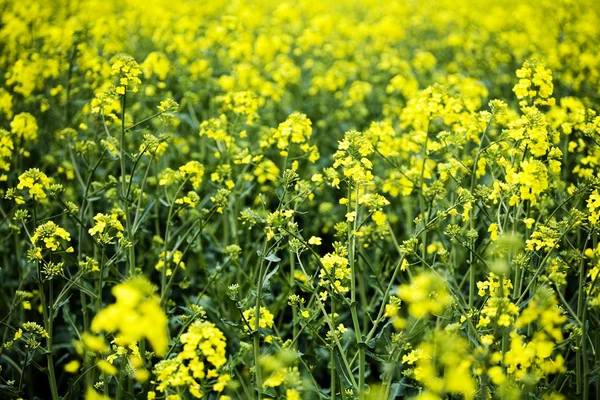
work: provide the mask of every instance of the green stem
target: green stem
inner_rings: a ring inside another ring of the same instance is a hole
[[[253,343],[255,372],[255,376],[257,395],[258,400],[261,400],[262,382],[262,377],[260,365],[260,308],[262,293],[265,253],[267,246],[267,240],[265,239],[262,252],[260,256],[261,258],[259,266],[257,288],[257,293],[255,307],[255,320],[253,336]]]
[[[294,254],[291,248],[289,250],[290,269],[289,284],[290,295],[295,295],[295,279],[294,275],[295,271],[295,259]],[[296,338],[298,333],[297,320],[297,310],[296,303],[292,303],[292,324],[293,338]],[[296,349],[298,344],[294,343],[292,348]]]
[[[365,400],[364,386],[365,382],[365,357],[362,337],[361,326],[358,317],[356,295],[356,280],[355,245],[355,236],[354,232],[357,228],[359,205],[358,206],[359,188],[357,185],[355,193],[354,206],[354,221],[348,223],[348,255],[351,272],[351,286],[350,290],[351,300],[351,314],[358,348],[359,362],[359,379],[358,388],[359,400]],[[348,212],[350,212],[351,196],[351,186],[348,184]]]
[[[473,168],[471,172],[470,193],[472,194],[475,186],[477,166],[479,158],[486,135],[490,127],[493,120],[493,115],[491,116],[481,136],[478,147],[475,157],[473,161]],[[474,265],[473,252],[469,252],[469,294],[468,305],[470,310],[473,306],[474,302],[475,288],[475,272]],[[470,227],[471,231],[475,229],[475,223],[474,214],[469,219]],[[474,241],[471,241],[471,248],[475,247]]]
[[[337,376],[335,368],[335,358],[334,349],[332,345],[330,352],[330,372],[331,386],[330,390],[331,400],[335,400],[336,390],[336,384]],[[336,315],[335,314],[335,302],[333,296],[331,296],[331,308],[332,316]]]
[[[425,209],[425,199],[423,193],[425,184],[424,181],[424,174],[427,158],[428,135],[429,127],[429,120],[425,132],[425,141],[422,150],[422,156],[423,160],[420,173],[419,203],[421,218],[423,222],[423,226],[427,226],[428,222],[428,214]],[[427,228],[421,232],[421,255],[423,259],[426,259],[427,235]]]
[[[49,297],[47,303],[44,293],[44,287],[43,282],[40,281],[39,287],[44,319],[46,323],[46,330],[48,334],[47,343],[47,351],[46,351],[48,366],[48,376],[52,400],[58,400],[59,398],[54,366],[53,353],[53,322],[54,314],[53,309],[48,309],[48,304],[53,304],[53,286],[51,281],[49,281]]]
[[[121,108],[121,122],[120,145],[121,182],[121,195],[124,206],[126,229],[129,243],[128,254],[128,268],[129,276],[132,277],[135,273],[135,248],[133,244],[133,226],[129,212],[129,203],[127,189],[127,176],[125,161],[126,152],[125,147],[125,119],[126,97],[126,93],[122,95]],[[134,179],[130,176],[130,180]]]

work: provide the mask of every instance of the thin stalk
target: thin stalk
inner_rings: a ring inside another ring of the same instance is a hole
[[[365,400],[365,394],[364,388],[365,380],[365,357],[360,323],[358,317],[356,295],[356,280],[355,245],[355,235],[354,233],[357,228],[359,207],[358,203],[359,191],[358,185],[355,192],[354,207],[355,215],[353,221],[348,221],[348,255],[351,272],[351,286],[350,290],[351,300],[351,307],[350,309],[358,348],[359,362],[359,379],[358,388],[359,400]],[[350,213],[351,195],[351,186],[348,184],[348,202],[347,209]]]
[[[261,400],[262,381],[262,377],[260,365],[260,308],[262,293],[264,266],[264,253],[267,247],[267,240],[265,239],[263,246],[263,250],[260,256],[261,258],[259,266],[257,288],[257,293],[255,307],[255,320],[253,336],[253,347],[255,371],[255,376],[257,395],[258,400]]]
[[[289,280],[289,288],[291,295],[295,294],[295,279],[294,275],[295,271],[295,258],[292,250],[290,247],[289,252],[290,273]],[[297,310],[296,303],[292,303],[292,324],[293,338],[296,338],[298,333],[297,320]],[[293,345],[293,349],[297,349],[297,345],[295,342]]]
[[[47,303],[44,293],[44,286],[42,281],[40,281],[39,288],[44,320],[46,323],[46,330],[48,334],[47,343],[47,351],[46,351],[48,366],[48,378],[50,386],[51,396],[53,400],[58,400],[59,398],[54,366],[53,353],[53,325],[54,313],[52,309],[48,310],[48,304],[53,304],[53,286],[51,281],[49,281],[49,297]]]
[[[471,174],[470,193],[473,194],[476,178],[476,173],[478,161],[482,148],[484,140],[493,119],[493,115],[488,122],[481,136],[478,147],[477,152],[473,161],[473,167]],[[475,270],[474,265],[473,252],[470,251],[468,265],[469,263],[469,294],[468,305],[469,309],[472,309],[474,303],[475,289]],[[471,215],[471,219],[469,217],[470,229],[472,232],[475,228],[475,222],[474,215]],[[473,240],[470,247],[474,248],[476,246]]]
[[[331,382],[330,386],[331,386],[330,390],[331,400],[335,400],[336,390],[336,384],[337,376],[335,368],[334,353],[334,349],[333,346],[330,350],[330,376]],[[335,304],[333,296],[331,296],[331,309],[332,315],[335,315]]]
[[[125,119],[126,97],[126,93],[122,95],[121,108],[121,120],[120,143],[120,154],[121,176],[121,195],[124,206],[126,229],[128,240],[130,244],[128,248],[128,268],[129,276],[132,277],[135,273],[135,248],[133,244],[133,225],[129,213],[129,203],[127,189],[127,176],[125,161],[126,152],[125,147]],[[130,180],[134,179],[130,176]]]

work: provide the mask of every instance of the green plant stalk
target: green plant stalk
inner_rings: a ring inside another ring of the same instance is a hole
[[[154,159],[153,155],[148,162],[140,188],[140,194],[139,194],[133,221],[133,230],[134,236],[139,226],[139,216],[140,216],[139,212],[141,208],[141,204],[144,192],[144,189],[151,166]]]
[[[253,336],[253,348],[255,371],[255,380],[258,400],[261,400],[262,381],[262,377],[260,365],[260,334],[259,330],[260,326],[260,308],[262,293],[264,266],[264,253],[267,248],[267,239],[265,239],[262,252],[260,256],[261,258],[259,266],[257,287],[257,291],[255,307],[255,320]]]
[[[585,290],[585,270],[583,267],[583,262],[580,263],[580,294],[579,301],[583,308],[581,318],[582,340],[581,346],[582,364],[582,370],[583,400],[588,400],[590,395],[590,374],[589,369],[588,346],[588,324],[587,319],[588,315],[587,298],[587,294]],[[595,249],[597,245],[596,235],[594,231],[591,235],[593,235],[592,245]],[[597,355],[598,350],[591,349]],[[595,283],[595,279],[591,284],[593,288]]]
[[[173,272],[168,282],[165,287],[161,292],[161,305],[166,306],[166,301],[168,297],[166,295],[169,291],[174,281],[175,276],[178,269],[183,259],[194,242],[198,236],[202,233],[204,228],[214,213],[215,213],[216,207],[213,207],[210,214],[207,216],[205,221],[203,221],[198,231],[193,235],[191,239],[182,253],[180,261],[174,266]],[[169,263],[172,259],[172,256],[179,247],[184,240],[180,240],[171,252],[171,257],[168,258]],[[187,238],[192,229],[196,225],[195,223],[184,233],[183,239]],[[199,296],[198,301],[200,300],[201,296]],[[162,268],[165,270],[167,268]]]
[[[420,212],[424,227],[427,227],[428,223],[428,214],[425,209],[425,201],[423,193],[424,187],[424,172],[427,159],[428,133],[429,129],[429,119],[425,131],[425,141],[422,150],[422,156],[423,160],[420,173],[419,203]],[[421,255],[423,259],[426,259],[427,238],[428,234],[427,229],[424,229],[421,234]]]
[[[582,318],[582,342],[581,346],[582,358],[582,362],[583,366],[582,370],[583,378],[582,376],[583,392],[583,400],[589,400],[590,381],[589,383],[590,375],[589,371],[588,348],[588,342],[587,337],[588,333],[587,326],[587,306],[584,306]]]
[[[501,349],[502,355],[502,359],[503,361],[508,350],[508,331],[505,326],[504,328],[503,326],[502,330]],[[509,295],[507,292],[505,295],[504,285],[504,281],[507,277],[503,274],[501,274],[499,278],[500,280],[500,292],[501,298],[508,297]]]
[[[166,271],[171,260],[174,254],[167,256],[167,245],[170,240],[170,228],[171,222],[173,215],[173,210],[175,205],[175,201],[183,188],[188,179],[186,178],[181,184],[178,188],[176,192],[174,197],[171,202],[169,208],[168,216],[166,221],[164,242],[163,245],[163,259],[164,265],[161,271],[161,298],[165,298],[167,280],[166,282]]]
[[[384,380],[383,384],[384,398],[389,399],[390,397],[391,385],[394,373],[395,366],[397,362],[396,353],[397,355],[397,350],[395,347],[390,357],[391,362],[385,367],[386,369],[384,373]]]
[[[47,303],[44,291],[44,285],[40,278],[39,288],[41,304],[42,306],[44,320],[46,323],[46,330],[48,334],[47,343],[47,351],[46,351],[48,366],[48,376],[52,400],[58,400],[59,398],[54,366],[53,353],[53,324],[54,314],[53,309],[48,310],[48,304],[53,304],[53,287],[52,282],[49,282],[49,294],[48,303]]]
[[[364,386],[365,380],[365,356],[360,323],[358,317],[356,295],[356,280],[355,245],[355,237],[354,232],[357,228],[359,206],[358,204],[359,188],[357,185],[355,193],[354,210],[355,214],[354,221],[348,221],[348,255],[351,272],[351,287],[350,291],[351,297],[351,314],[358,348],[359,362],[359,377],[358,388],[359,400],[365,400]],[[348,202],[347,209],[350,213],[351,186],[348,184]]]
[[[19,379],[18,390],[19,392],[22,390],[23,382],[24,377],[26,369],[28,362],[28,358],[29,354],[28,349],[26,349],[24,355],[23,366],[21,369],[20,377]]]
[[[338,349],[348,376],[351,381],[352,386],[356,389],[357,385],[355,379],[349,364],[346,355],[345,357],[344,349],[335,330],[335,326],[327,313],[323,304],[319,296],[314,296],[315,301],[322,313],[327,325],[328,325],[332,334],[335,343]],[[300,267],[305,274],[308,275],[305,269],[302,264],[301,260],[298,256],[298,262]],[[316,289],[309,281],[309,287],[312,292],[315,293]],[[304,240],[300,237],[295,236],[302,241]],[[304,241],[305,246],[310,249]],[[342,396],[344,395],[344,391],[342,390]]]
[[[103,282],[104,268],[105,264],[104,261],[105,257],[104,254],[104,250],[102,250],[101,255],[101,261],[99,267],[99,277],[98,281],[97,298],[97,308],[96,312],[99,312],[102,308],[102,296]]]
[[[376,332],[378,326],[384,318],[385,306],[389,298],[391,291],[393,285],[399,272],[400,272],[402,263],[406,256],[401,250],[392,228],[388,220],[387,224],[388,230],[400,257],[400,258],[395,267],[383,297],[379,311],[372,328],[368,333],[365,340],[367,343],[372,339]],[[440,217],[435,217],[428,223],[430,225],[436,224]],[[421,233],[421,231],[428,228],[428,225],[412,235],[417,238]],[[456,206],[452,206],[445,211],[446,212],[456,208]],[[409,275],[411,274],[409,269],[408,271]]]
[[[89,175],[85,186],[82,203],[79,210],[79,220],[83,222],[85,211],[87,207],[87,197],[94,173],[98,167],[103,158],[106,153],[106,150],[98,159],[92,170]],[[80,291],[80,296],[82,308],[83,320],[83,327],[86,332],[89,328],[89,320],[87,306],[87,300],[84,293]],[[84,232],[84,228],[83,224],[78,224],[78,243],[80,244],[78,247],[78,260],[82,260],[82,247]]]
[[[473,161],[473,167],[471,174],[470,193],[472,194],[474,190],[476,177],[477,166],[478,162],[486,135],[490,128],[493,120],[493,115],[492,115],[485,128],[481,136],[478,147],[475,157]],[[475,290],[475,274],[473,262],[473,254],[471,251],[469,254],[469,293],[468,306],[470,310],[474,304]],[[471,230],[474,230],[475,226],[473,225],[475,224],[474,215],[471,215],[471,218],[469,220]],[[475,242],[471,243],[471,247],[474,248]]]
[[[50,310],[50,316],[48,313],[48,304],[46,300],[40,265],[38,260],[37,265],[39,288],[39,292],[43,316],[45,324],[45,328],[48,334],[47,343],[47,350],[46,352],[48,364],[48,376],[52,399],[53,400],[58,400],[58,391],[54,368],[54,364],[52,351],[53,329],[52,331],[53,323],[53,310]],[[37,210],[35,197],[32,197],[33,209],[33,222],[34,230],[37,226]],[[53,304],[52,296],[53,298],[52,284],[50,281],[49,290],[49,304]]]
[[[586,359],[586,355],[583,349],[583,344],[586,342],[585,337],[584,326],[585,322],[583,318],[584,317],[585,285],[585,266],[584,260],[581,260],[579,267],[579,286],[577,308],[577,315],[582,323],[581,330],[582,328],[581,345],[576,348],[576,393],[579,394],[584,390],[583,385],[583,375],[585,374],[582,370],[582,359]]]
[[[119,370],[117,374],[117,385],[116,400],[121,400],[122,396],[122,391],[123,393],[122,386],[123,378],[120,367]]]
[[[330,391],[331,400],[335,400],[336,390],[336,381],[337,377],[334,358],[335,356],[333,346],[330,351],[330,377],[331,381],[330,385],[331,385]],[[335,302],[333,296],[331,296],[331,308],[332,316],[336,315],[335,314]]]
[[[519,266],[515,266],[515,274],[513,290],[513,299],[517,299],[520,295],[521,279],[521,267]]]
[[[480,388],[481,386],[480,394],[480,399],[485,400],[489,399],[488,387],[489,385],[489,377],[486,370],[484,368],[484,371],[481,377],[481,383]]]
[[[295,258],[292,250],[290,247],[289,252],[289,263],[290,269],[289,284],[289,288],[291,295],[295,294],[295,279],[294,275],[295,269]],[[292,324],[293,338],[296,338],[298,333],[297,320],[297,308],[295,304],[296,303],[292,303]],[[297,344],[295,341],[293,344],[293,349],[297,349]]]
[[[600,365],[600,351],[597,349],[600,349],[600,333],[597,329],[595,332],[595,341],[596,345],[595,360],[596,365]],[[596,400],[600,400],[600,379],[596,379]]]
[[[125,119],[126,97],[126,92],[121,99],[121,113],[120,117],[121,121],[120,142],[120,154],[121,176],[121,195],[124,206],[126,229],[127,234],[130,245],[128,249],[128,273],[131,278],[135,273],[135,249],[133,243],[133,228],[129,213],[129,206],[127,196],[126,172],[125,157],[126,153],[125,146]]]

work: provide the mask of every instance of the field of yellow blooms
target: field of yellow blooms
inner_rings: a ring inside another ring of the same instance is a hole
[[[0,0],[0,399],[96,400],[379,399],[600,399],[600,7],[595,0],[295,0]]]

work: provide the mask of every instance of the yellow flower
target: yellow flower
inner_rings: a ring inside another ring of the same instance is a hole
[[[160,356],[164,355],[168,346],[167,329],[167,318],[160,306],[159,298],[154,295],[155,288],[143,277],[135,277],[125,283],[114,286],[112,292],[116,299],[115,303],[108,306],[96,315],[91,324],[92,331],[97,332],[103,331],[116,334],[115,338],[121,344],[137,342],[144,338],[148,340],[156,354]]]
[[[100,371],[107,375],[115,375],[117,372],[117,368],[105,360],[101,360],[97,363],[97,367],[101,370]]]
[[[398,289],[398,297],[408,304],[408,311],[411,316],[415,318],[421,318],[429,314],[440,314],[451,303],[452,299],[447,290],[445,282],[436,274],[428,272],[424,272],[413,278],[410,284],[401,285]]]
[[[85,400],[110,400],[110,397],[100,394],[95,390],[91,387],[88,387],[86,391],[85,398]]]
[[[123,234],[124,228],[116,213],[106,214],[99,213],[94,216],[94,226],[88,230],[89,234],[97,238],[102,243],[107,244],[112,243],[114,238],[123,238]]]
[[[217,381],[213,386],[213,390],[217,392],[222,392],[227,384],[231,379],[231,376],[228,374],[223,374],[218,377]]]
[[[299,392],[295,389],[286,389],[286,400],[301,400],[301,396]]]
[[[407,354],[402,357],[402,363],[405,364],[411,365],[418,361],[422,356],[421,357],[422,350],[418,349],[416,349]]]
[[[260,307],[260,313],[259,326],[262,328],[272,327],[274,322],[274,317],[272,313],[265,307]],[[256,325],[255,316],[255,308],[250,308],[243,312],[244,319],[247,321],[250,328],[255,329]]]
[[[185,386],[189,387],[190,393],[196,398],[202,398],[202,392],[200,382],[207,379],[218,378],[213,384],[213,391],[221,392],[231,378],[228,374],[220,374],[216,371],[226,363],[226,340],[224,334],[213,324],[206,321],[199,320],[194,322],[180,338],[183,348],[174,358],[164,360],[158,363],[153,370],[158,382],[156,389],[161,392],[165,392],[170,388]]]
[[[176,267],[180,267],[181,269],[185,269],[185,264],[182,260],[183,253],[177,249],[172,255],[170,251],[164,252],[159,253],[159,259],[155,267],[156,271],[161,271],[165,265],[165,261],[168,266],[165,272],[166,276],[171,276],[173,272],[172,266]]]
[[[34,245],[39,242],[43,240],[45,248],[55,251],[58,250],[60,244],[60,240],[70,241],[70,234],[64,229],[57,225],[52,221],[48,221],[48,222],[37,227],[34,233],[31,238],[31,241]]]
[[[322,243],[322,239],[320,237],[312,236],[308,241],[309,244],[314,245],[321,245]]]
[[[531,229],[534,223],[535,223],[535,219],[533,218],[525,218],[524,220],[525,226],[526,224],[527,229]]]
[[[50,179],[42,172],[38,168],[33,168],[28,170],[24,173],[19,176],[19,182],[17,186],[17,189],[21,190],[25,188],[29,188],[29,195],[33,198],[39,200],[44,199],[47,197],[44,189],[49,187],[50,183]]]
[[[36,119],[33,115],[24,112],[16,115],[10,124],[11,128],[11,131],[17,138],[32,142],[37,141],[38,125]]]
[[[284,370],[278,370],[272,374],[266,379],[265,379],[263,383],[263,387],[276,387],[280,386],[284,383],[286,375]]]
[[[102,337],[93,335],[88,333],[82,333],[81,339],[84,345],[90,350],[96,352],[105,352],[107,349],[106,343]]]
[[[386,223],[387,219],[387,215],[382,212],[378,210],[372,216],[372,218],[375,222],[377,226],[382,226]]]
[[[351,272],[348,259],[344,256],[334,253],[329,253],[320,259],[323,267],[320,271],[320,279],[319,286],[328,286],[336,290],[341,293],[345,293],[349,290],[346,283],[350,278],[350,274]]]
[[[491,242],[497,240],[499,227],[497,223],[491,223],[488,228],[488,232],[492,233],[490,235]]]
[[[64,366],[64,370],[69,373],[74,374],[78,372],[81,364],[80,363],[80,362],[76,360],[72,360]]]

